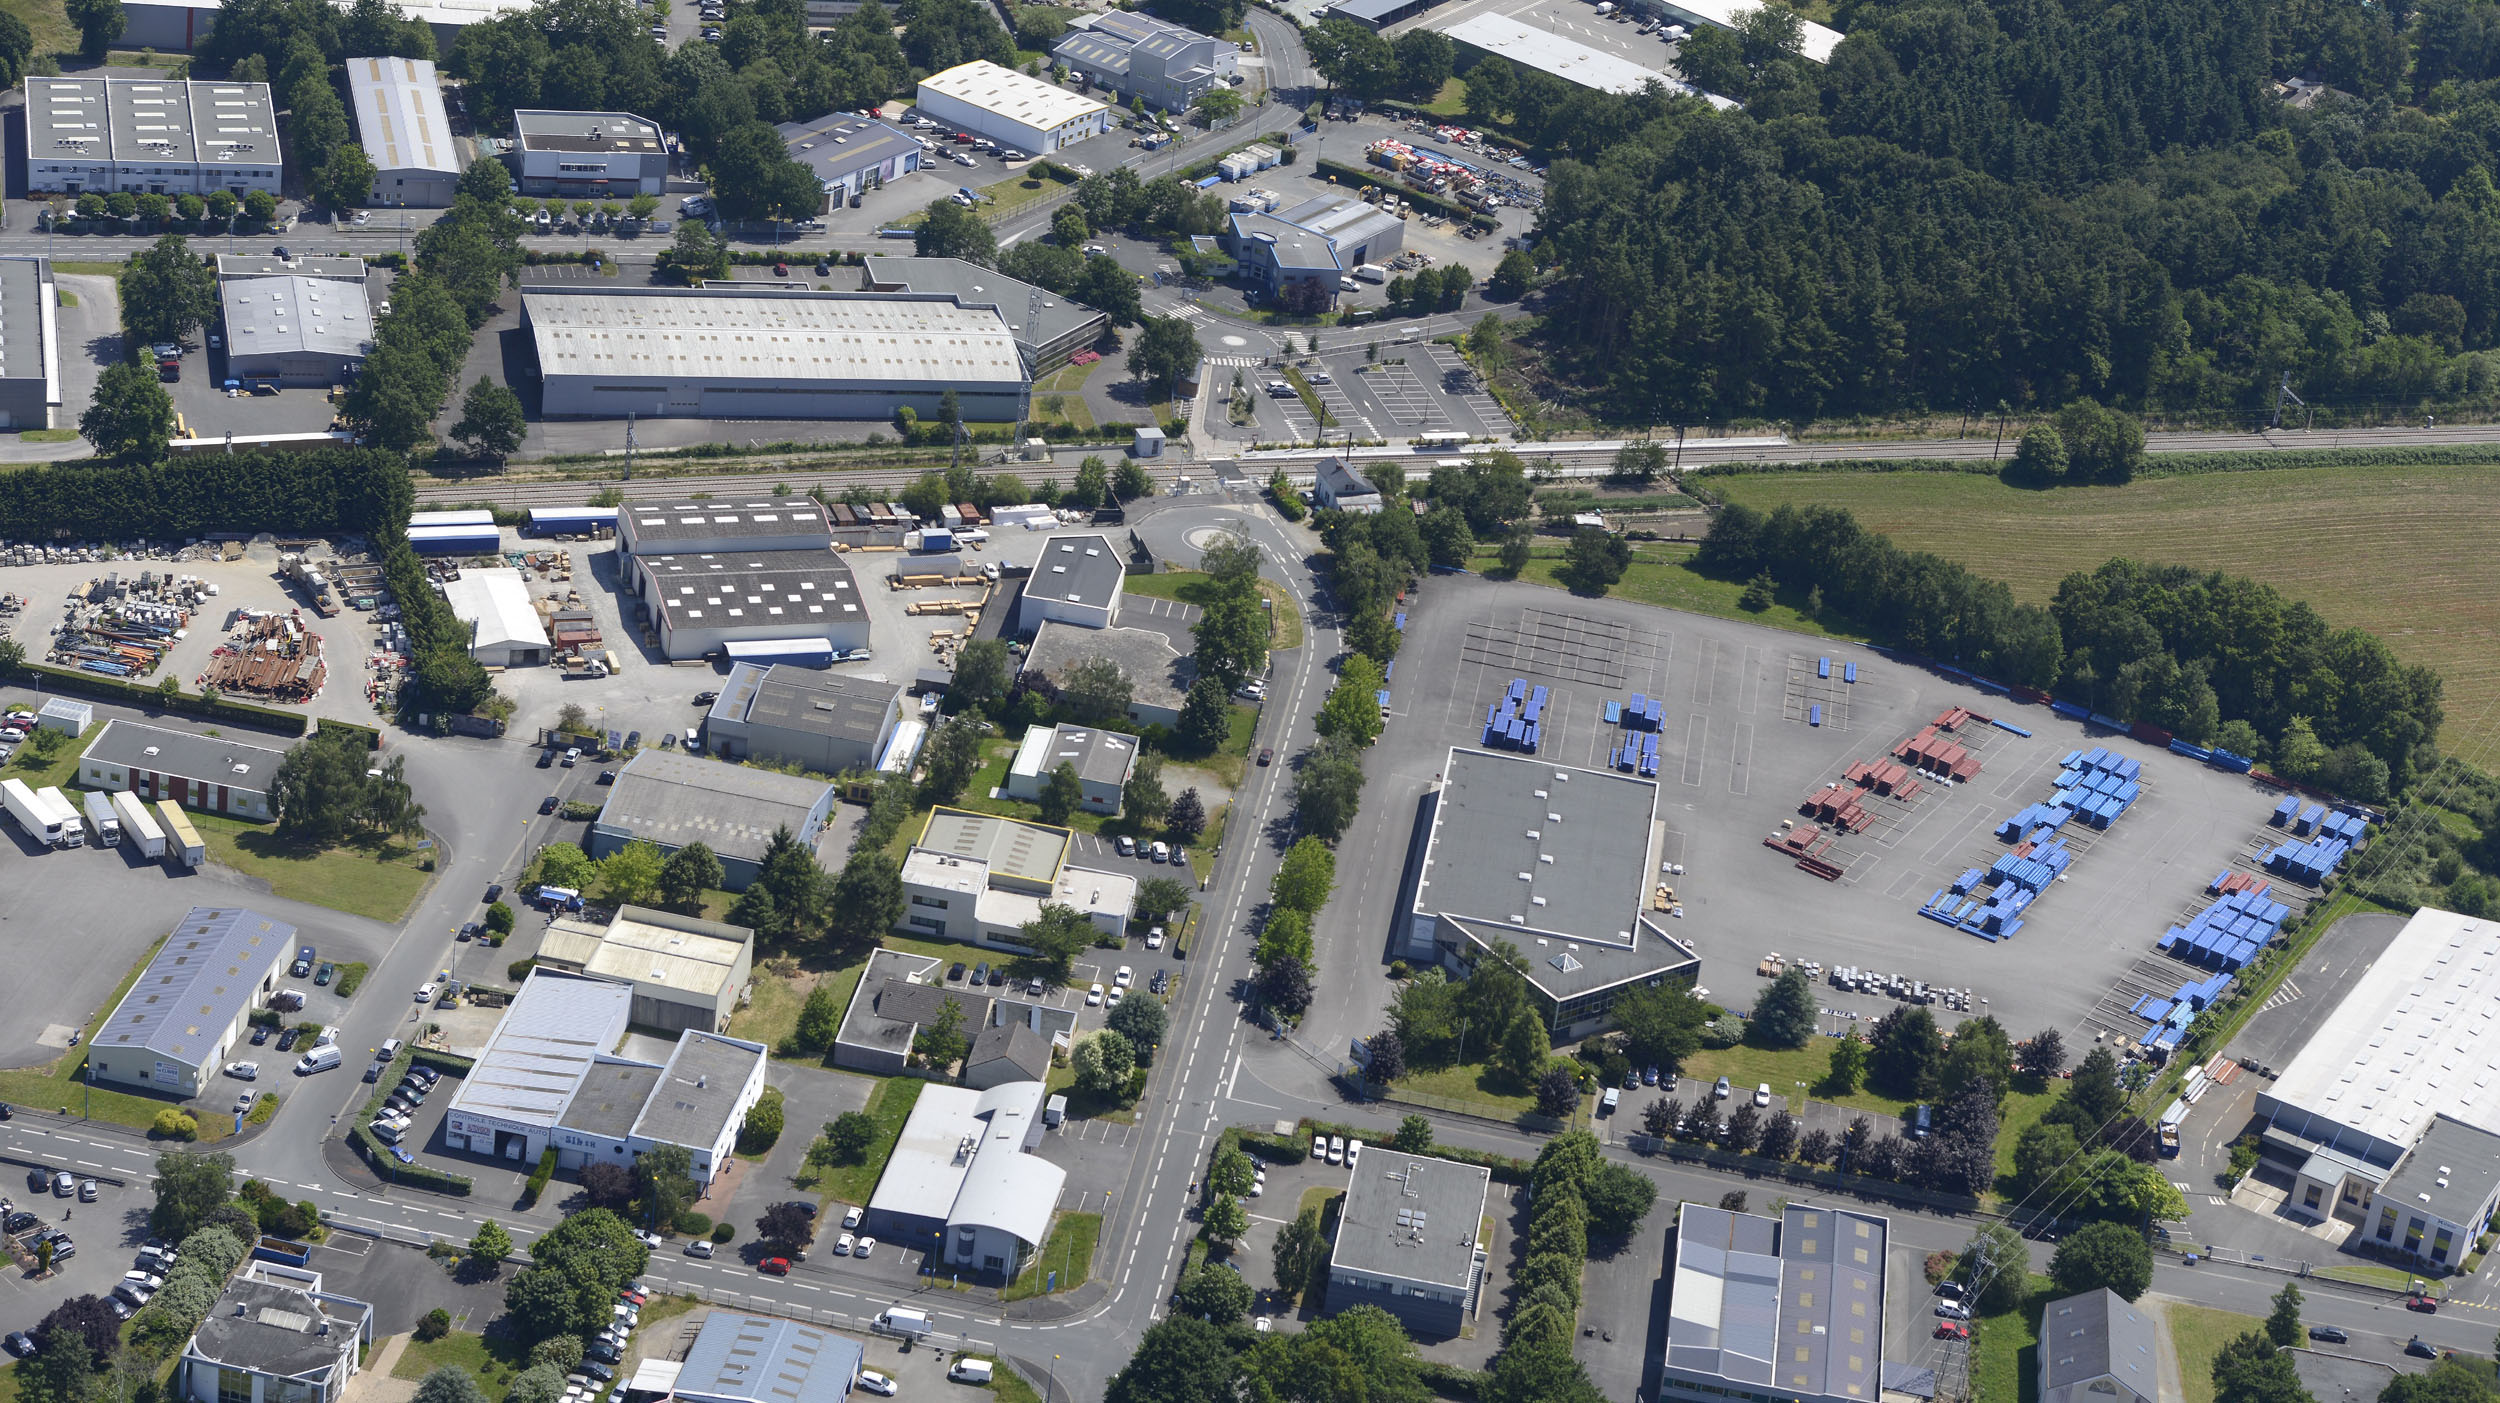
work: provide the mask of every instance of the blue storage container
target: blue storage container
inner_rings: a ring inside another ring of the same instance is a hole
[[[1829,680],[1831,663],[1828,657],[1818,659],[1818,668],[1817,673],[1818,679]]]
[[[1854,684],[1857,680],[1857,663],[1851,662],[1845,665],[1843,681],[1847,684]]]

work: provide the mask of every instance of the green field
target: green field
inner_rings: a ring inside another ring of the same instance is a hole
[[[1847,507],[1865,528],[1890,535],[1902,547],[1931,551],[2007,583],[2022,600],[2046,603],[2061,578],[2117,555],[2248,575],[2310,604],[2332,624],[2360,626],[2382,637],[2403,661],[2434,667],[2446,680],[2443,744],[2478,763],[2500,735],[2500,597],[2489,588],[2487,563],[2500,545],[2500,474],[2479,466],[2319,468],[2155,478],[2123,486],[2025,490],[1983,476],[1956,473],[1756,474],[1704,479],[1724,499],[1766,509],[1785,501]]]
[[[2211,1371],[2212,1363],[2228,1341],[2245,1332],[2262,1328],[2263,1322],[2257,1317],[2191,1305],[2173,1303],[2164,1307],[2179,1371],[2182,1394],[2187,1403],[2213,1403],[2216,1393]]]
[[[2037,1398],[2037,1328],[2043,1306],[2050,1297],[2050,1281],[2045,1275],[2029,1274],[2024,1303],[2006,1314],[1982,1317],[1974,1322],[1970,1361],[1972,1396],[1984,1403],[2034,1403]]]
[[[1125,592],[1195,604],[1203,604],[1209,578],[1201,572],[1164,570],[1148,575],[1130,575],[1123,584]],[[1302,621],[1292,594],[1281,586],[1262,578],[1258,586],[1274,612],[1273,634],[1270,645],[1272,649],[1287,649],[1300,646],[1303,630]]]
[[[161,938],[140,955],[109,997],[87,1015],[80,1046],[46,1065],[0,1070],[0,1101],[36,1108],[66,1107],[73,1113],[140,1129],[148,1128],[161,1110],[179,1104],[172,1100],[137,1095],[104,1087],[91,1087],[81,1079],[95,1032],[140,976],[162,942]],[[232,1117],[212,1112],[199,1120],[201,1141],[221,1139],[232,1132]]]
[[[855,1165],[834,1165],[806,1171],[815,1175],[812,1184],[802,1179],[801,1185],[848,1204],[866,1205],[925,1083],[914,1077],[894,1077],[880,1081],[865,1110],[879,1123],[879,1137],[862,1163]]]
[[[437,1368],[453,1364],[465,1369],[485,1387],[489,1396],[499,1396],[526,1363],[526,1347],[512,1338],[489,1340],[477,1333],[457,1330],[429,1343],[411,1338],[392,1370],[392,1378],[418,1381]]]
[[[1687,564],[1695,548],[1690,544],[1644,543],[1635,545],[1633,560],[1622,580],[1609,591],[1611,596],[1678,610],[1762,624],[1817,636],[1863,638],[1861,634],[1811,621],[1788,603],[1779,603],[1759,614],[1743,610],[1739,604],[1743,583],[1716,580],[1696,573]],[[1564,546],[1540,544],[1532,548],[1530,561],[1519,577],[1529,582],[1559,587],[1553,575],[1564,558]],[[1470,568],[1500,578],[1497,552],[1481,547],[1470,561]]]
[[[1043,1246],[1021,1277],[1001,1290],[1001,1299],[1012,1301],[1050,1293],[1051,1272],[1057,1272],[1056,1292],[1067,1292],[1087,1281],[1103,1221],[1098,1213],[1062,1212],[1056,1216]]]
[[[396,925],[433,876],[420,866],[430,855],[403,841],[374,841],[332,848],[313,848],[283,839],[272,825],[210,813],[190,812],[188,816],[207,845],[211,859],[269,883],[273,894]]]

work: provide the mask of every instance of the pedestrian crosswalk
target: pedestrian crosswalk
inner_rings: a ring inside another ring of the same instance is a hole
[[[1209,366],[1223,368],[1241,368],[1256,367],[1264,364],[1265,358],[1257,355],[1211,355],[1203,357],[1204,363]]]
[[[2302,997],[2302,992],[2295,982],[2286,980],[2269,1000],[2261,1006],[2260,1012],[2265,1012],[2298,1000]]]

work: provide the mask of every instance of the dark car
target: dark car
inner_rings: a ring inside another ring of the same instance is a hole
[[[584,1350],[584,1359],[613,1367],[621,1360],[621,1352],[612,1346],[604,1344],[593,1344]]]
[[[2437,1352],[2433,1346],[2421,1340],[2418,1336],[2414,1336],[2405,1344],[2403,1352],[2410,1356],[2426,1358],[2437,1358]]]
[[[273,256],[282,260],[291,259],[291,253],[286,245],[278,245],[273,250]]]
[[[599,775],[596,782],[599,785],[612,785],[616,782],[617,774],[616,770],[603,770]]]
[[[256,1046],[266,1044],[271,1036],[271,1030],[264,1026],[255,1026],[249,1042]]]
[[[500,899],[505,887],[500,883],[492,883],[486,890],[483,898],[484,902],[490,904]]]
[[[326,987],[331,983],[336,973],[335,963],[326,961],[321,963],[314,976],[314,982],[317,987]]]
[[[430,1090],[439,1079],[441,1074],[436,1069],[420,1064],[410,1066],[408,1076],[423,1083]]]
[[[276,1045],[277,1052],[288,1052],[300,1040],[301,1034],[299,1030],[294,1028],[287,1028],[280,1033]]]
[[[38,1166],[29,1169],[28,1182],[31,1191],[40,1194],[49,1192],[50,1180],[50,1171]]]
[[[697,694],[694,699],[694,704],[700,706],[708,706],[717,700],[719,693],[715,691],[705,691]]]
[[[952,965],[946,977],[948,982],[960,982],[966,974],[966,966],[964,962],[956,961]]]
[[[614,1370],[606,1365],[595,1361],[586,1359],[581,1366],[582,1371],[602,1383],[610,1382],[615,1378]]]
[[[539,768],[550,768],[553,764],[555,753],[552,749],[545,749],[541,754],[535,765]]]
[[[367,1084],[377,1083],[384,1064],[377,1062],[368,1065],[362,1079]]]
[[[538,812],[543,815],[552,814],[557,810],[561,802],[559,796],[549,795],[540,804]]]
[[[989,967],[986,961],[976,963],[971,975],[971,982],[976,985],[986,984]]]
[[[641,741],[641,734],[638,729],[629,732],[625,740],[625,749],[630,750],[639,748]]]
[[[1272,763],[1273,757],[1272,747],[1262,747],[1257,762],[1260,766],[1268,766]]]
[[[2347,1332],[2339,1327],[2321,1325],[2308,1327],[2308,1337],[2314,1341],[2333,1343],[2346,1343],[2350,1340]]]
[[[25,1210],[16,1210],[8,1213],[4,1223],[0,1223],[0,1229],[13,1235],[30,1231],[37,1226],[39,1220],[36,1214]]]
[[[37,1347],[33,1339],[24,1331],[11,1331],[0,1342],[0,1346],[4,1346],[9,1354],[20,1359],[33,1357],[37,1352]]]
[[[293,977],[302,978],[310,975],[315,961],[315,951],[313,946],[300,947],[296,959],[290,967],[290,973]]]
[[[817,276],[826,276],[831,274],[831,266],[828,261],[820,259],[814,268]]]
[[[1005,985],[1007,975],[1004,964],[992,966],[988,981],[989,985],[994,986]]]

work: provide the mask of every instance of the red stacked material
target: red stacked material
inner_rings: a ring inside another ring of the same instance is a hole
[[[1915,800],[1923,791],[1923,786],[1915,779],[1909,779],[1892,789],[1892,797],[1905,801]]]
[[[1829,849],[1833,841],[1832,836],[1817,828],[1801,827],[1768,836],[1763,840],[1765,846],[1792,856],[1818,854]]]
[[[1911,770],[1897,762],[1885,761],[1873,767],[1869,777],[1870,786],[1880,794],[1893,795],[1897,794],[1901,785],[1912,780]]]
[[[1939,735],[1937,727],[1929,726],[1896,747],[1893,753],[1901,759],[1922,769],[1951,775],[1957,779],[1967,780],[1980,773],[1980,762],[1966,748]]]
[[[2217,883],[2210,883],[2206,890],[2208,895],[2219,896],[2247,892],[2262,896],[2270,889],[2270,880],[2252,874],[2240,873],[2230,873]]]
[[[1828,881],[1835,881],[1845,874],[1845,869],[1820,857],[1809,856],[1800,859],[1794,864],[1798,869]]]
[[[1852,764],[1844,773],[1844,781],[1864,787],[1871,783],[1875,767],[1869,762],[1861,761]]]
[[[1939,713],[1931,728],[1949,732],[1956,731],[1963,724],[1971,719],[1973,714],[1965,708],[1953,707]]]
[[[1858,831],[1870,825],[1871,819],[1860,803],[1857,790],[1835,783],[1826,786],[1807,799],[1800,807],[1801,811],[1822,822],[1834,825],[1846,831]]]

